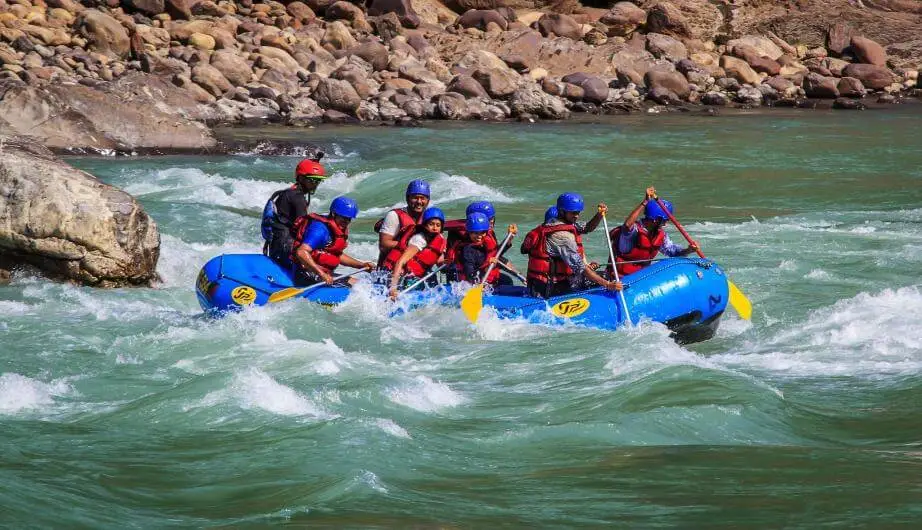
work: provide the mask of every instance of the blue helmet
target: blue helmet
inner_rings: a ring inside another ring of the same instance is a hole
[[[544,223],[546,224],[551,222],[558,218],[558,210],[556,206],[551,206],[546,210],[544,218]]]
[[[581,212],[584,208],[584,202],[583,198],[580,194],[567,192],[560,195],[557,200],[556,205],[558,212]]]
[[[424,180],[420,179],[415,179],[408,184],[406,191],[406,196],[415,195],[422,195],[428,198],[430,197],[430,186],[428,182]]]
[[[645,207],[645,218],[657,221],[666,221],[669,217],[665,211],[660,206],[656,200],[650,200]],[[659,199],[663,202],[670,215],[674,212],[672,203],[664,199]]]
[[[468,232],[487,232],[490,228],[490,223],[488,217],[484,214],[480,212],[474,212],[467,215],[466,220],[465,227]]]
[[[353,219],[358,216],[359,210],[357,204],[354,200],[348,197],[342,196],[336,198],[331,202],[330,209],[330,213],[351,219]]]
[[[467,207],[465,212],[466,217],[475,212],[479,212],[484,214],[489,219],[495,218],[495,209],[491,202],[487,201],[477,201],[472,203]]]
[[[432,219],[440,219],[444,224],[445,220],[445,216],[443,212],[440,208],[436,207],[428,207],[424,212],[422,217],[422,221],[423,225]]]

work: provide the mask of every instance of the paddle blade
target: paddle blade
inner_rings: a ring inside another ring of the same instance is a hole
[[[292,287],[277,291],[270,295],[268,299],[268,303],[274,303],[289,299],[289,298],[297,296],[305,290],[304,288],[298,288]]]
[[[750,321],[752,313],[752,306],[749,300],[739,289],[733,282],[728,280],[729,288],[729,303],[739,315],[742,318]]]
[[[476,323],[483,306],[483,286],[479,284],[469,290],[462,299],[460,305],[463,312],[467,319],[472,323]]]

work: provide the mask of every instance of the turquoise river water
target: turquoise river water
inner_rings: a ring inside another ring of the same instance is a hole
[[[248,154],[207,157],[75,158],[70,162],[137,196],[163,233],[158,288],[95,290],[22,275],[0,291],[0,528],[123,528],[300,526],[378,528],[609,527],[646,528],[892,528],[922,524],[922,153],[919,112],[907,109],[889,112],[775,112],[763,115],[627,117],[603,123],[434,125],[423,128],[264,129],[238,132],[251,138],[317,143],[329,153],[324,161],[334,176],[321,186],[313,207],[321,210],[340,193],[355,197],[364,211],[354,225],[350,248],[360,257],[374,257],[373,222],[400,199],[408,179],[430,178],[436,203],[456,215],[474,198],[495,201],[501,225],[512,222],[531,229],[559,191],[574,190],[608,205],[617,224],[652,185],[676,204],[677,216],[755,304],[750,323],[728,312],[714,340],[681,348],[656,323],[618,332],[540,326],[488,316],[472,327],[455,308],[429,308],[392,320],[380,301],[361,289],[335,310],[295,301],[214,320],[203,318],[192,289],[199,267],[214,254],[259,251],[259,214],[267,195],[288,183],[297,157]],[[602,261],[606,252],[600,231],[587,237],[589,253]]]

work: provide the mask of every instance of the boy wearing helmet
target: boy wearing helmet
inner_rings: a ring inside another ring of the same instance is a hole
[[[586,262],[582,241],[582,236],[575,224],[579,214],[584,209],[584,202],[581,195],[574,193],[564,193],[557,198],[557,217],[549,222],[538,227],[527,235],[520,250],[529,256],[527,277],[529,291],[532,296],[546,298],[589,288],[594,283],[611,290],[621,290],[621,283],[606,280],[596,273],[593,265]]]
[[[669,257],[683,256],[696,251],[697,246],[693,243],[684,249],[673,243],[662,228],[668,220],[668,216],[655,200],[656,194],[655,187],[646,188],[645,197],[629,215],[622,226],[612,229],[609,234],[614,248],[618,274],[628,275],[647,267],[659,252]],[[668,201],[662,200],[669,213],[673,212],[672,204]],[[638,221],[641,212],[645,212],[643,219]],[[611,271],[611,262],[607,269]]]
[[[465,218],[446,222],[443,230],[447,232],[448,249],[446,259],[457,264],[460,257],[458,253],[464,245],[470,242],[468,235],[471,216],[476,213],[482,214],[488,221],[488,226],[481,241],[473,246],[497,249],[499,245],[495,232],[496,213],[493,204],[488,201],[483,200],[470,203],[467,207],[465,213]],[[469,275],[460,274],[461,270],[459,267],[454,267],[446,273],[448,281],[473,281]],[[513,283],[512,278],[495,270],[491,275],[490,283],[494,284],[498,283],[508,285]],[[494,257],[500,261],[500,266],[512,272],[516,272],[515,267],[505,258],[500,255],[493,254],[490,258]],[[468,261],[475,260],[473,255],[468,257]],[[515,225],[510,225],[509,230],[516,229]],[[470,247],[467,252],[475,252]],[[482,268],[487,268],[488,264]]]
[[[373,263],[360,261],[344,253],[348,243],[348,226],[358,213],[358,207],[353,199],[346,197],[338,197],[332,201],[328,215],[311,214],[299,218],[295,224],[295,237],[292,261],[296,264],[295,279],[297,285],[310,285],[321,281],[329,285],[333,284],[333,273],[340,264],[355,268],[364,268],[370,271],[375,267]]]
[[[428,182],[417,178],[409,183],[406,190],[407,207],[394,209],[388,212],[385,217],[376,223],[375,230],[379,235],[379,255],[378,266],[382,266],[385,259],[390,251],[397,246],[401,234],[418,224],[430,201],[430,187]]]
[[[446,242],[441,234],[445,216],[441,209],[431,206],[424,211],[421,224],[413,230],[406,231],[394,248],[390,250],[382,263],[382,267],[392,271],[391,276],[389,295],[392,300],[398,296],[398,285],[404,273],[409,277],[418,279],[424,277],[432,267],[443,261],[444,253],[446,249]]]
[[[466,216],[464,234],[463,238],[456,241],[450,252],[455,270],[454,276],[458,281],[479,282],[484,280],[483,276],[492,262],[498,258],[498,245],[495,239],[488,236],[491,228],[491,222],[486,215],[478,211],[472,211]],[[500,283],[499,269],[494,267],[486,279],[486,283],[495,284]],[[507,283],[512,283],[508,279]]]
[[[324,168],[319,162],[324,154],[318,153],[315,159],[304,159],[295,168],[295,184],[285,189],[274,192],[267,202],[264,208],[261,227],[264,240],[263,254],[284,266],[290,265],[289,256],[292,252],[294,223],[299,218],[307,215],[311,196],[317,189],[321,181],[327,178]]]

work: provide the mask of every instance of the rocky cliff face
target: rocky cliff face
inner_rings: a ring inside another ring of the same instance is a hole
[[[160,240],[156,224],[130,195],[99,181],[90,174],[78,170],[56,158],[34,138],[0,136],[0,268],[10,268],[25,264],[32,265],[50,276],[98,286],[146,285],[155,280]]]

